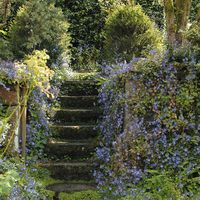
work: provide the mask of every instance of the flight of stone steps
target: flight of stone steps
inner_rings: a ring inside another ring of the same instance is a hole
[[[97,102],[97,93],[98,95],[97,87],[98,87],[94,81],[84,80],[80,81],[67,81],[62,85],[59,99],[61,108],[55,110],[55,114],[52,127],[53,136],[46,147],[46,152],[49,158],[50,158],[48,162],[43,164],[43,166],[50,170],[52,178],[62,180],[62,183],[49,185],[47,188],[55,192],[55,199],[59,199],[58,197],[60,192],[73,192],[91,189],[95,189],[93,174],[93,171],[95,167],[93,156],[97,145],[97,133],[95,130],[96,123],[100,113]]]

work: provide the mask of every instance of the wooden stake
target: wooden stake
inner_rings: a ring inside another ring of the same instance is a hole
[[[22,145],[22,155],[24,158],[25,160],[26,158],[26,135],[27,135],[26,131],[26,127],[27,111],[27,103],[25,98],[26,98],[25,96],[26,92],[26,88],[24,87],[23,86],[21,95],[23,103],[21,107],[21,129]]]

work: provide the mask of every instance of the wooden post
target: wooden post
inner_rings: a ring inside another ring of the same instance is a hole
[[[15,106],[16,110],[15,117],[15,128],[14,126],[15,130],[13,131],[15,131],[14,142],[14,150],[19,153],[20,147],[20,109],[21,111],[19,103],[20,89],[18,84],[17,86],[15,86],[16,93],[17,97],[17,102]]]
[[[21,94],[22,102],[23,102],[21,106],[21,115],[20,126],[22,142],[22,155],[24,158],[25,160],[26,158],[26,136],[27,134],[26,129],[27,113],[27,104],[25,95],[26,93],[26,89],[24,86],[21,90]]]

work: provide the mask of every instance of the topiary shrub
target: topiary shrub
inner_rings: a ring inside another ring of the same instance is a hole
[[[133,7],[129,5],[120,5],[109,15],[106,22],[105,31],[105,58],[112,62],[116,60],[121,61],[130,61],[134,56],[139,57],[143,56],[148,53],[149,49],[158,49],[162,47],[162,40],[161,33],[155,28],[154,24],[144,13],[141,6],[137,5]]]
[[[10,42],[12,46],[12,51],[15,56],[15,58],[19,59],[23,58],[26,54],[30,54],[33,50],[37,49],[38,50],[47,49],[51,59],[51,61],[55,61],[62,53],[64,58],[68,58],[69,54],[70,37],[68,33],[69,24],[66,20],[63,14],[61,9],[57,8],[52,4],[48,4],[46,1],[38,0],[34,0],[32,1],[27,1],[24,5],[20,7],[14,20],[9,30]]]

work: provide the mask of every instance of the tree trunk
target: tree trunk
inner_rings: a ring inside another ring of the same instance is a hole
[[[187,29],[187,25],[189,17],[191,5],[191,0],[175,0],[175,7],[176,23],[176,40],[178,44],[182,44],[184,43],[183,38],[183,32]]]
[[[10,4],[9,0],[4,0],[3,5],[3,23],[6,23],[8,13],[9,5]]]
[[[199,23],[200,21],[200,5],[197,12],[197,18],[196,18]]]
[[[193,0],[163,0],[164,4],[165,13],[166,23],[166,28],[167,32],[168,40],[169,45],[173,47],[175,45],[180,45],[184,44],[183,33],[187,28],[187,25],[189,17],[191,5],[191,1]]]
[[[166,28],[168,40],[170,46],[173,46],[175,42],[176,38],[175,23],[175,18],[174,7],[173,0],[164,0],[165,17],[166,21]]]

